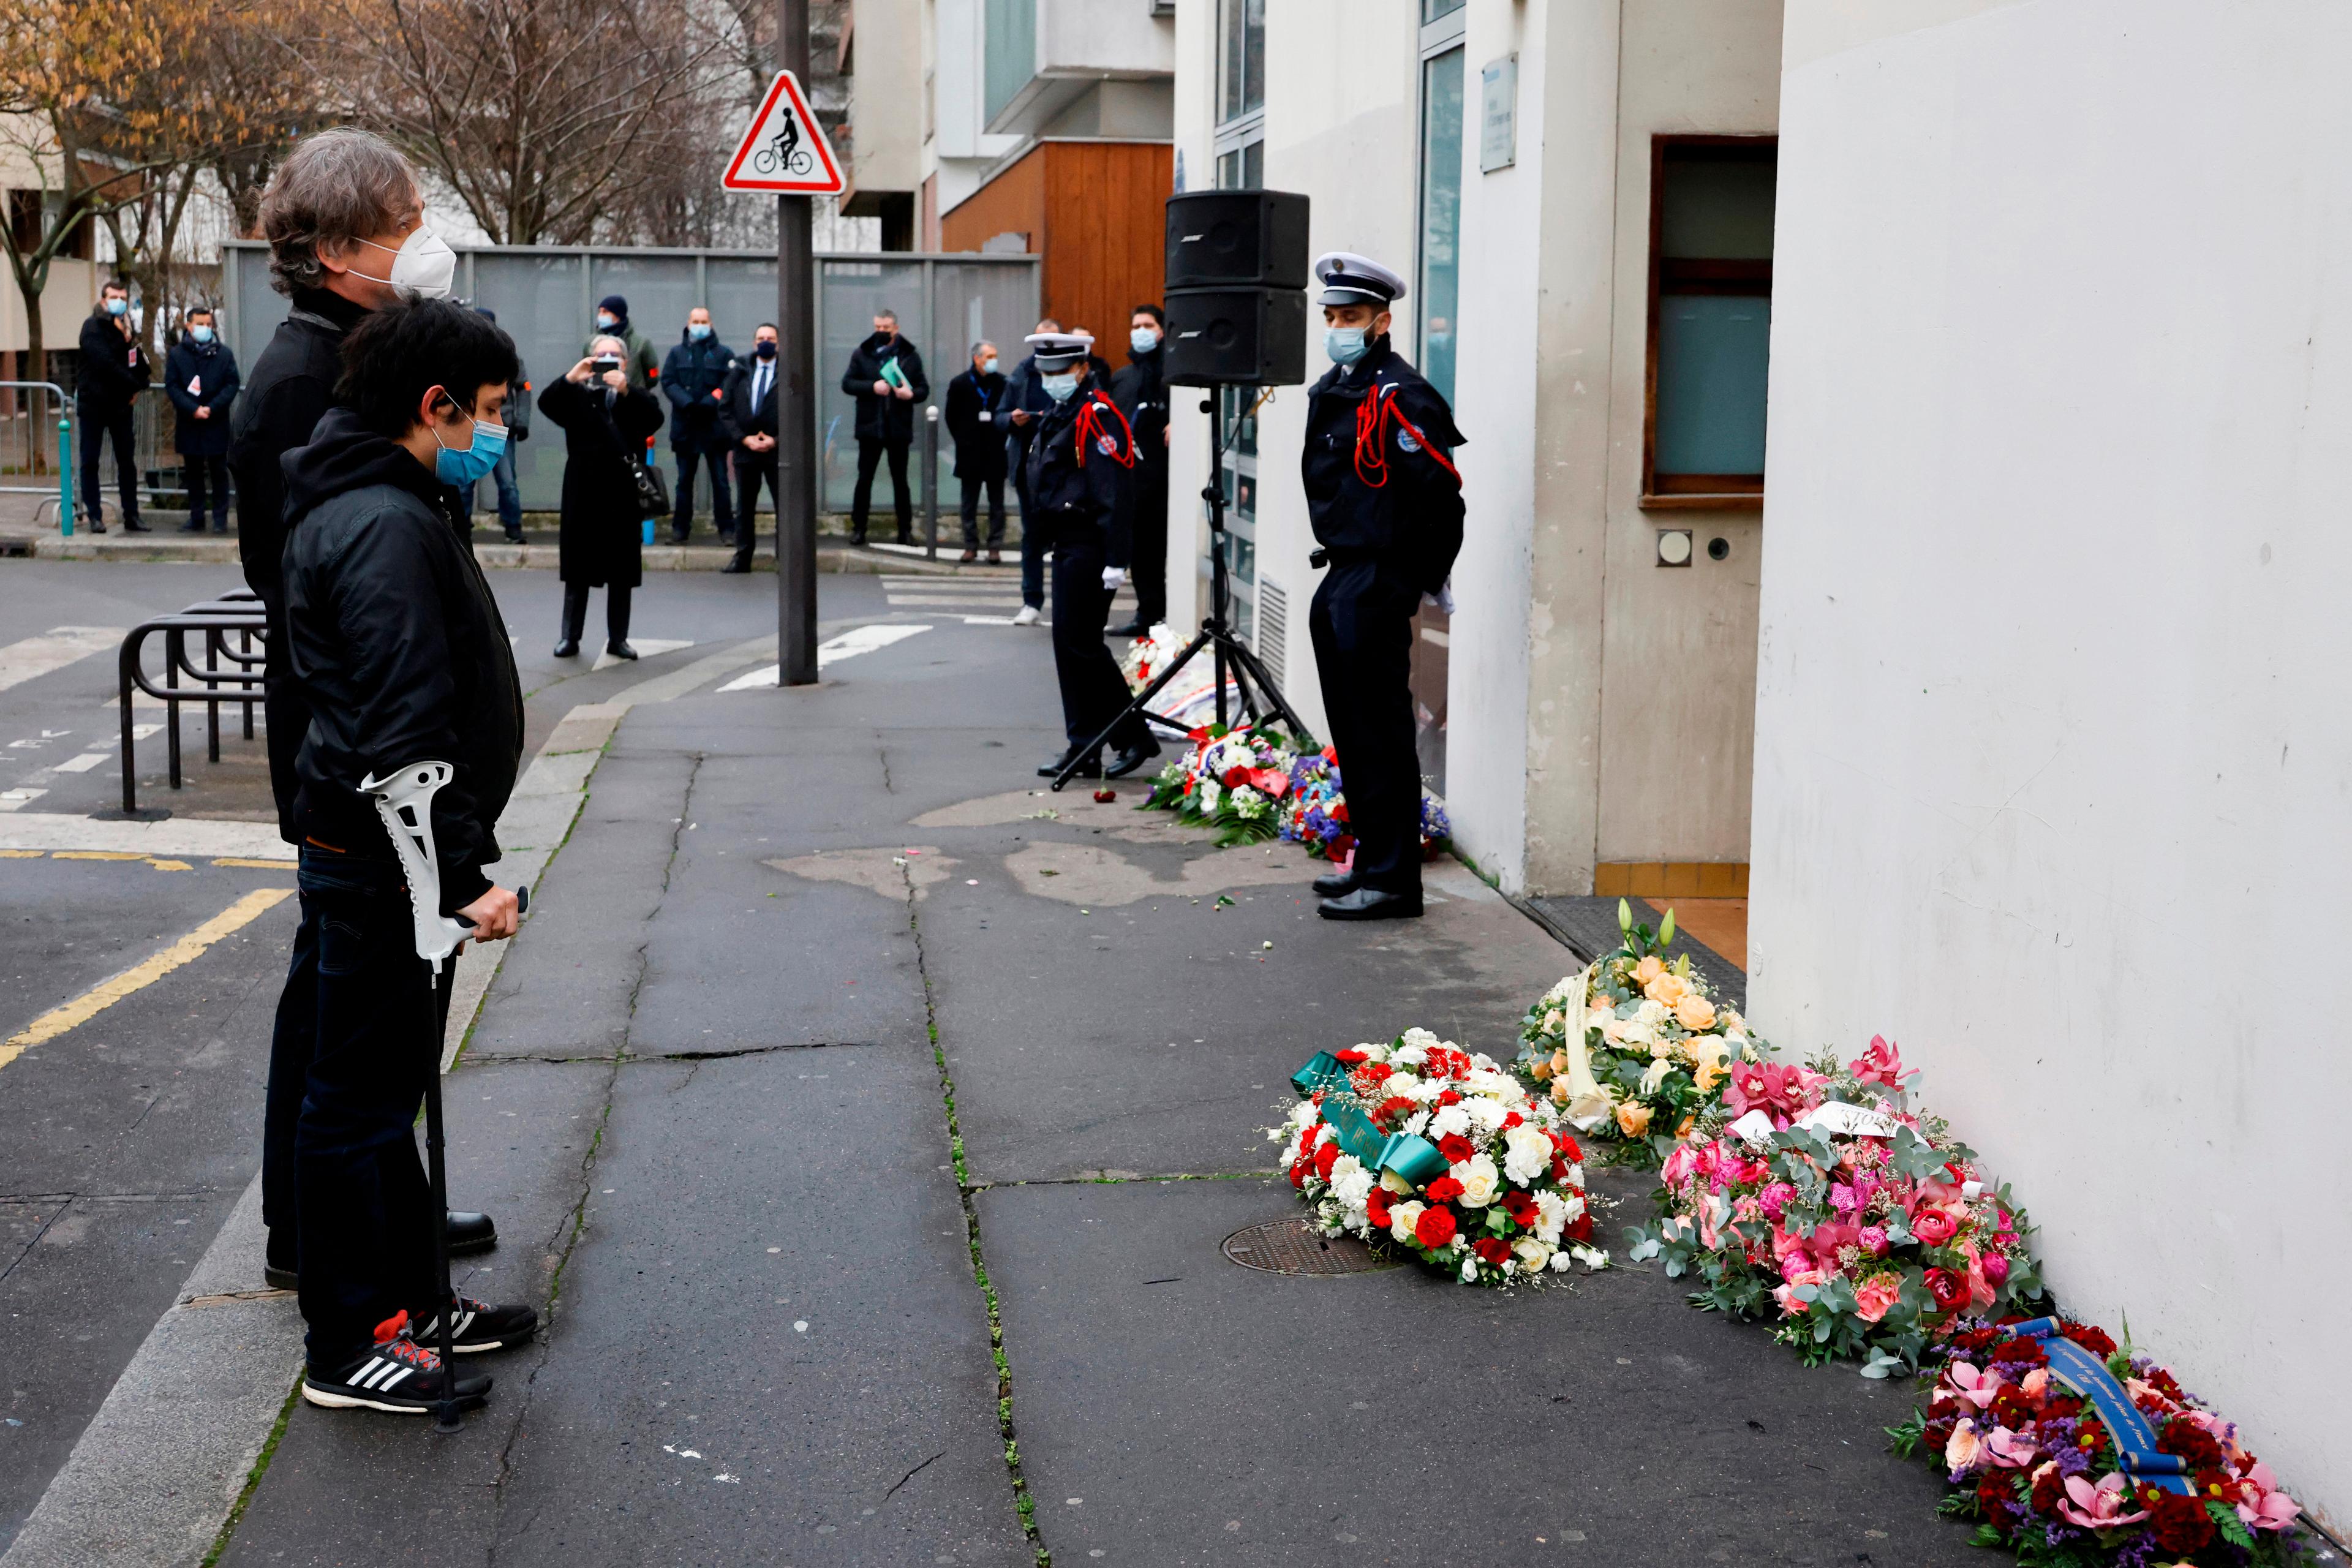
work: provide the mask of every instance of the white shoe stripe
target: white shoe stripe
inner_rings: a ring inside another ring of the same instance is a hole
[[[381,1375],[387,1366],[391,1364],[380,1358],[373,1358],[352,1381],[352,1386],[372,1387],[374,1378]]]
[[[453,1332],[453,1338],[462,1336],[475,1320],[476,1313],[468,1309],[457,1321]]]
[[[411,1374],[412,1369],[403,1365],[383,1380],[373,1391],[381,1393],[387,1393],[394,1386]]]

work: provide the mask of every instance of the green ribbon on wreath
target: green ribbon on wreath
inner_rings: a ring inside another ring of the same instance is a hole
[[[1319,1110],[1322,1121],[1331,1126],[1342,1150],[1376,1173],[1391,1171],[1418,1189],[1447,1173],[1451,1165],[1437,1147],[1426,1139],[1407,1133],[1384,1134],[1352,1100],[1328,1096]],[[1290,1078],[1300,1096],[1309,1098],[1318,1089],[1349,1090],[1347,1069],[1329,1052],[1319,1052]]]

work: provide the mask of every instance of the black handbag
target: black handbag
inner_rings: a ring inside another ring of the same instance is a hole
[[[640,510],[645,516],[656,518],[667,515],[671,510],[671,502],[665,476],[658,467],[649,464],[641,454],[625,451],[622,458],[632,476]]]

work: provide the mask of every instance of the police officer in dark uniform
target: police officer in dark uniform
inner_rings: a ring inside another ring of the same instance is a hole
[[[1129,510],[1131,473],[1138,460],[1131,431],[1090,361],[1090,336],[1049,331],[1026,339],[1049,406],[1039,418],[1025,458],[1027,490],[1035,509],[1024,524],[1042,526],[1052,554],[1052,635],[1068,744],[1064,753],[1037,771],[1053,776],[1091,742],[1129,701],[1129,689],[1104,640],[1111,603],[1129,563]],[[1140,717],[1132,717],[1108,739],[1118,753],[1107,769],[1098,753],[1084,757],[1076,777],[1126,776],[1160,752]]]
[[[1410,687],[1412,617],[1424,595],[1442,595],[1462,542],[1464,505],[1451,451],[1463,442],[1446,403],[1390,343],[1391,304],[1406,291],[1398,274],[1359,255],[1330,252],[1314,263],[1326,324],[1325,347],[1335,367],[1310,389],[1301,473],[1321,563],[1329,565],[1311,604],[1310,626],[1328,726],[1356,847],[1349,872],[1315,880],[1322,917],[1338,920],[1410,918],[1422,914],[1419,764]]]

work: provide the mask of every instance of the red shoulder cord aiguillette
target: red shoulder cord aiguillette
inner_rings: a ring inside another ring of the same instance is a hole
[[[1459,471],[1395,405],[1396,386],[1390,384],[1374,388],[1359,405],[1356,416],[1355,468],[1360,480],[1370,488],[1383,488],[1387,479],[1386,426],[1391,419],[1416,441],[1422,449],[1460,484]]]
[[[1137,461],[1131,430],[1122,413],[1107,398],[1096,391],[1082,408],[1076,423],[1074,445],[1079,468],[1085,467],[1088,446],[1108,436],[1099,416],[1106,410],[1118,424],[1120,435],[1116,450],[1108,454],[1123,467],[1132,468]]]

